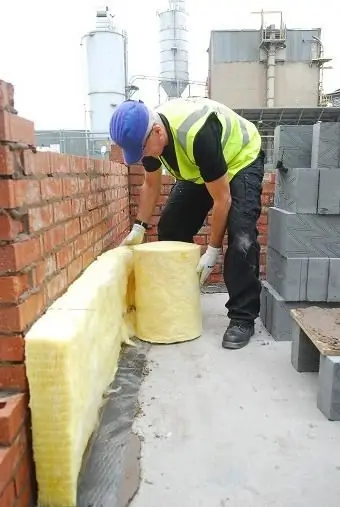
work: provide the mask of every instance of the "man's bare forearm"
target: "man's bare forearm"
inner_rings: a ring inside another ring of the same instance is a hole
[[[216,248],[220,248],[222,246],[225,233],[227,225],[228,216],[231,204],[231,199],[227,199],[226,201],[222,201],[214,203],[212,211],[211,232],[210,236],[209,245]]]
[[[144,182],[141,188],[140,195],[139,210],[138,208],[137,219],[138,219],[144,222],[149,223],[153,214],[158,198],[160,194],[160,189],[158,186],[154,186]]]

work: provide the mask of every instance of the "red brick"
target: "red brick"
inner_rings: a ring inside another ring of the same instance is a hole
[[[264,174],[263,182],[264,184],[269,183],[270,183],[274,184],[276,179],[276,172],[268,172]]]
[[[40,184],[41,184],[41,194],[43,199],[47,199],[47,200],[59,198],[62,196],[62,180],[57,178],[52,178],[48,177],[48,178],[43,179]]]
[[[261,214],[257,223],[259,224],[257,225],[267,225],[268,223],[268,215],[265,215]]]
[[[71,156],[72,168],[71,172],[79,174],[85,173],[87,164],[87,159],[83,157],[73,156],[72,158]]]
[[[77,257],[86,250],[88,246],[87,237],[86,235],[81,235],[75,240],[74,245],[74,256]]]
[[[53,209],[52,205],[48,205],[38,208],[33,208],[28,210],[28,214],[29,230],[32,231],[36,231],[44,229],[52,225],[54,221],[53,216]]]
[[[0,338],[0,360],[7,362],[20,362],[24,360],[25,351],[25,347],[24,338],[19,335],[8,336],[2,335]]]
[[[12,480],[5,486],[4,490],[0,494],[0,507],[12,507],[16,498],[14,481]]]
[[[39,182],[34,180],[18,180],[2,179],[0,182],[0,207],[7,208],[14,208],[23,206],[25,204],[31,204],[35,203],[40,202],[40,189]]]
[[[14,507],[31,507],[32,505],[32,491],[30,485],[31,484],[26,484],[25,488],[20,495],[16,502]]]
[[[19,333],[24,331],[38,316],[41,312],[44,306],[44,296],[42,292],[40,293],[30,295],[24,302],[18,305],[0,307],[0,332],[7,333]]]
[[[86,178],[80,178],[78,181],[79,193],[82,194],[88,194],[90,191],[90,181],[87,176]]]
[[[17,302],[22,294],[29,289],[28,277],[27,274],[23,274],[19,275],[0,277],[0,303],[10,303]]]
[[[72,176],[70,177],[64,177],[62,181],[63,189],[63,193],[64,197],[75,196],[78,192],[78,181],[77,177]]]
[[[22,233],[24,229],[23,224],[20,220],[16,220],[11,217],[8,213],[4,212],[0,214],[0,240],[12,240],[16,238],[18,234]]]
[[[72,215],[79,215],[83,214],[86,210],[86,203],[85,198],[75,198],[77,199],[72,199]]]
[[[0,363],[0,389],[7,390],[14,390],[25,391],[27,388],[27,381],[25,368],[25,364],[20,364]],[[0,449],[0,483],[1,481],[1,447]]]
[[[113,162],[121,163],[122,164],[124,163],[124,159],[122,150],[119,146],[115,145],[111,145],[110,160]]]
[[[34,268],[32,274],[34,287],[40,287],[46,279],[50,277],[56,270],[56,258],[54,254],[47,257]]]
[[[12,244],[0,246],[0,272],[5,272],[20,271],[24,267],[31,264],[39,259],[41,255],[41,251],[39,238],[30,238],[30,239]]]
[[[13,152],[10,152],[9,148],[5,146],[0,146],[0,174],[3,175],[11,175],[15,172],[15,168]]]
[[[51,174],[57,174],[61,173],[65,174],[70,172],[70,162],[71,158],[72,157],[61,154],[55,153],[50,153],[50,168]]]
[[[80,234],[80,223],[79,218],[75,218],[65,224],[65,237],[66,241],[67,241],[74,238],[75,237]]]
[[[14,479],[15,493],[18,498],[26,489],[28,489],[31,484],[32,472],[32,460],[31,456],[27,450],[23,455],[15,471]]]
[[[64,270],[58,274],[47,283],[47,292],[49,300],[50,300],[54,301],[64,290],[67,286],[67,274],[66,270]]]
[[[93,216],[92,212],[89,212],[81,217],[80,218],[80,222],[81,232],[84,232],[90,229],[94,225],[93,220]]]
[[[23,160],[24,170],[25,174],[30,175],[34,174],[39,175],[46,175],[51,173],[51,152],[41,152],[39,151],[35,154],[28,150],[23,151]]]
[[[14,107],[14,88],[12,84],[7,82],[3,80],[0,80],[0,109],[2,110],[6,110],[12,112]]]
[[[60,225],[52,228],[45,232],[43,240],[44,249],[45,253],[47,253],[53,250],[60,245],[65,242],[65,227],[64,225]]]
[[[77,257],[79,258],[73,260],[67,269],[67,274],[68,284],[71,284],[78,276],[82,270],[83,269],[82,258],[83,257]]]
[[[58,269],[62,269],[63,268],[71,262],[73,258],[73,245],[66,245],[66,246],[56,253],[57,265]]]
[[[13,473],[25,452],[27,445],[27,430],[24,425],[22,429],[10,447],[0,448],[0,492],[4,490],[5,486],[13,479]],[[5,506],[10,507],[10,505]]]
[[[54,204],[54,221],[56,222],[60,222],[65,220],[71,217],[72,215],[71,200],[67,200],[69,201],[62,201]]]
[[[83,267],[86,268],[91,264],[94,259],[94,249],[92,245],[88,250],[86,250],[82,257],[83,263]]]
[[[8,141],[13,142],[20,142],[35,145],[36,141],[34,123],[19,116],[0,110],[0,140]]]
[[[25,421],[27,416],[27,399],[25,395],[21,394],[7,395],[2,395],[0,392],[0,445],[5,446],[11,445]]]

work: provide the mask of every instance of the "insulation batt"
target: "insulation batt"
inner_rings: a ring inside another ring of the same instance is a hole
[[[135,304],[136,308],[136,335],[139,339],[150,342],[167,344],[191,340],[199,337],[202,332],[202,320],[199,279],[196,270],[200,255],[200,249],[199,245],[189,243],[160,241],[143,244],[134,247]]]
[[[32,417],[33,448],[38,484],[38,505],[46,507],[76,507],[77,482],[83,456],[90,437],[96,427],[105,392],[115,376],[122,343],[128,342],[133,332],[128,308],[129,300],[132,296],[127,294],[128,282],[133,269],[133,252],[127,248],[116,248],[100,256],[87,269],[29,330],[26,337],[26,363],[30,394],[30,405]]]

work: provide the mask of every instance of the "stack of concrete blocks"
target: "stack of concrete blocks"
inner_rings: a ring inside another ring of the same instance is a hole
[[[274,205],[269,211],[267,263],[267,278],[262,287],[260,317],[266,328],[276,340],[291,340],[292,326],[291,309],[313,305],[322,306],[339,306],[340,300],[340,123],[317,123],[310,126],[278,126],[275,131],[274,153],[275,165],[278,160],[282,163],[281,168],[277,170]]]

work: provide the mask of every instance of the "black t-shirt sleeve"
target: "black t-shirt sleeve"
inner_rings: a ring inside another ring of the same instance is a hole
[[[204,181],[208,183],[216,180],[225,175],[227,171],[227,164],[224,157],[221,142],[222,126],[217,117],[214,114],[209,117],[204,125],[197,134],[194,143],[193,152],[196,164],[199,167],[201,175]]]
[[[145,157],[142,159],[142,163],[146,172],[154,172],[158,170],[162,166],[161,162],[158,158],[152,157]]]

